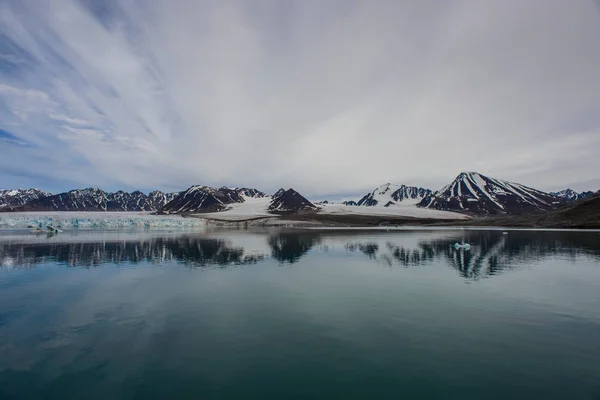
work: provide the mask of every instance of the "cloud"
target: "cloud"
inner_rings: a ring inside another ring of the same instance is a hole
[[[565,2],[561,0],[536,0],[525,2],[354,2],[335,0],[316,3],[297,1],[220,2],[172,1],[92,1],[60,0],[45,3],[27,0],[0,3],[0,61],[19,67],[2,76],[0,88],[0,117],[21,139],[46,151],[20,154],[38,160],[22,167],[30,171],[41,168],[66,180],[115,188],[184,188],[191,184],[248,185],[268,190],[290,185],[309,195],[362,192],[385,182],[412,183],[438,188],[462,170],[473,170],[539,187],[597,178],[600,162],[592,150],[600,147],[600,47],[600,15],[594,2]],[[0,152],[8,164],[5,147]]]

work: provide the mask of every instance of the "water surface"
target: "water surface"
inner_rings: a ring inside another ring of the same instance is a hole
[[[298,232],[224,230],[189,233],[157,232],[72,232],[50,237],[16,233],[0,234],[0,398],[325,398],[600,399],[600,232],[540,232],[502,231]],[[456,250],[451,245],[464,239],[472,245],[470,251]]]

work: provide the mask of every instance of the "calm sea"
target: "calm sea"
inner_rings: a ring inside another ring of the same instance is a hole
[[[15,232],[0,234],[0,399],[180,399],[600,399],[600,232],[488,231],[304,231],[300,232],[224,230],[189,233],[157,232],[68,232],[51,237]],[[454,242],[470,242],[470,250],[454,249]]]

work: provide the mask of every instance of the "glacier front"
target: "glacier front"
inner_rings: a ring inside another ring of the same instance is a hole
[[[59,229],[111,229],[134,228],[189,228],[206,226],[206,220],[194,218],[185,218],[178,215],[153,215],[147,212],[18,212],[16,213],[0,213],[0,229],[15,228],[13,229],[38,228],[45,229],[49,225]]]

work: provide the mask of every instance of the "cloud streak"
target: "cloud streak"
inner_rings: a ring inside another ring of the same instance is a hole
[[[53,178],[106,187],[181,189],[192,184],[247,185],[269,190],[290,185],[310,195],[361,192],[386,181],[438,187],[462,170],[474,170],[540,187],[597,178],[600,162],[594,153],[600,146],[600,45],[600,15],[594,2],[534,1],[483,2],[475,1],[426,2],[300,1],[144,1],[0,1],[0,67],[0,116],[5,128],[30,147],[0,147],[0,178],[9,184],[25,174],[38,174],[40,181]]]

